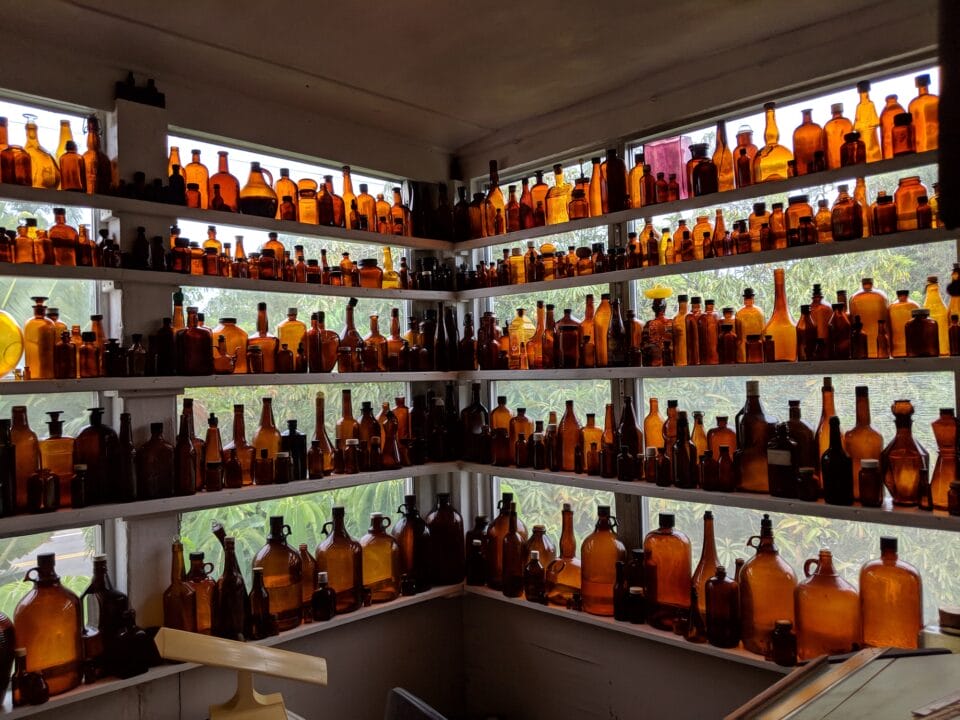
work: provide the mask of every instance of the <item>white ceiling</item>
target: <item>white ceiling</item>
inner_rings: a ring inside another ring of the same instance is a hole
[[[841,0],[813,0],[582,0],[578,2],[534,0],[467,2],[455,0],[292,2],[236,0],[19,0],[10,4],[7,27],[31,34],[40,53],[44,42],[77,42],[90,58],[156,76],[162,91],[164,78],[217,84],[262,100],[267,114],[271,102],[403,134],[441,151],[454,152],[502,131],[577,105],[658,74],[668,83],[671,69],[679,63],[702,62],[704,77],[710,76],[710,56],[739,46],[748,54],[752,43],[782,33],[788,43],[791,31],[823,22],[842,13],[853,29],[857,17],[885,0]]]

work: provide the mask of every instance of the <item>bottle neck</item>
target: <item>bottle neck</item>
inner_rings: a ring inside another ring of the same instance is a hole
[[[856,396],[856,426],[869,426],[871,421],[871,417],[869,401],[869,396],[865,394]]]
[[[352,406],[352,397],[348,390],[343,392],[342,399],[342,417],[345,419],[353,419]]]
[[[219,153],[218,170],[219,173],[229,173],[228,166],[228,159],[226,153]]]
[[[266,309],[258,309],[257,322],[257,331],[260,336],[265,336],[268,332],[268,321]]]
[[[769,108],[765,110],[765,125],[764,138],[767,145],[776,145],[779,141],[779,130],[776,121],[775,112],[774,108]]]
[[[274,429],[274,419],[272,409],[272,403],[266,399],[263,402],[261,411],[260,426],[266,429]]]
[[[775,284],[775,312],[780,313],[786,313],[788,309],[785,288],[785,276],[782,270],[776,270],[774,274]]]
[[[836,414],[834,402],[834,393],[832,389],[826,389],[822,391],[822,418],[829,418],[835,416]],[[859,401],[857,406],[858,410],[858,420],[859,418]]]
[[[178,543],[173,546],[171,566],[171,584],[177,584],[181,582],[184,574],[184,563],[183,546]]]

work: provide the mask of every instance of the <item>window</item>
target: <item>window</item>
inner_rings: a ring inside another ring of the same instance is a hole
[[[78,594],[89,584],[93,555],[100,550],[100,526],[82,527],[0,539],[0,611],[12,618],[17,604],[32,586],[23,581],[26,572],[35,566],[37,554],[52,552],[57,556],[57,571],[65,585]],[[89,281],[70,281],[19,276],[15,271],[0,277],[0,308],[21,325],[33,315],[31,298],[37,296],[48,298],[46,305],[60,309],[60,320],[68,326],[79,325],[84,329],[88,328],[90,315],[97,312],[97,284]],[[30,425],[41,439],[48,435],[44,424],[46,411],[62,411],[65,423],[64,434],[75,436],[88,422],[87,408],[99,404],[96,393],[67,393],[55,396],[0,394],[0,416],[9,417],[13,405],[27,405]],[[9,141],[14,144],[23,144],[25,137],[25,113],[36,116],[39,144],[49,152],[55,155],[60,142],[61,120],[68,120],[82,153],[84,118],[76,114],[53,111],[3,99],[0,103],[0,116],[8,118]],[[23,201],[0,200],[0,226],[12,231],[27,218],[37,218],[39,227],[45,228],[54,223],[53,206]],[[95,231],[95,215],[89,208],[67,207],[67,222],[74,226],[85,224]],[[77,202],[83,203],[83,195],[77,195]]]

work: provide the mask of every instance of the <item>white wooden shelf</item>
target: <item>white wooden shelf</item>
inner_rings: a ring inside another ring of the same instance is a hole
[[[941,510],[925,511],[917,508],[893,507],[888,497],[885,506],[877,508],[854,506],[829,505],[822,500],[811,502],[746,492],[729,493],[671,487],[662,487],[643,481],[624,482],[594,476],[460,462],[459,466],[462,471],[537,482],[638,496],[712,505],[760,510],[791,515],[800,515],[897,526],[949,531],[960,531],[960,518]]]
[[[454,381],[458,379],[456,372],[424,372],[351,373],[229,374],[225,375],[195,376],[109,377],[80,379],[13,381],[0,381],[0,397],[7,395],[45,394],[75,392],[95,392],[114,391],[122,394],[141,393],[155,393],[159,391],[179,392],[186,388],[211,387],[251,387],[326,384],[365,384],[389,382],[432,382]]]
[[[594,217],[579,219],[560,224],[543,226],[488,237],[456,242],[457,251],[513,243],[575,231],[616,224],[652,217],[716,207],[729,203],[796,191],[827,184],[853,180],[857,178],[904,171],[938,163],[938,151],[929,151],[923,153],[901,156],[882,161],[808,174],[780,181],[764,183],[714,194],[655,204]]]
[[[508,380],[526,381],[535,380],[555,381],[560,380],[624,379],[646,379],[736,377],[750,378],[807,375],[954,372],[960,370],[960,357],[941,357],[937,358],[896,358],[865,360],[840,360],[714,365],[654,367],[617,367],[570,369],[522,370],[493,370],[459,371],[458,376],[461,381]]]
[[[90,685],[82,685],[72,690],[52,698],[43,705],[12,708],[10,693],[8,692],[0,709],[0,719],[9,720],[30,717],[100,696],[193,670],[203,666],[193,663],[173,663],[152,668],[145,673],[128,679],[106,679]],[[402,596],[391,602],[371,605],[346,614],[335,616],[331,621],[303,624],[294,629],[252,643],[268,647],[281,646],[289,642],[334,629],[380,615],[401,610],[408,607],[440,599],[463,596],[463,585],[457,584],[432,589],[413,596]]]
[[[335,474],[319,479],[305,479],[282,484],[255,485],[212,492],[199,492],[193,495],[130,502],[93,505],[82,508],[67,508],[52,513],[16,515],[0,519],[0,538],[11,537],[91,525],[115,518],[131,519],[159,515],[167,515],[328,491],[379,483],[392,480],[429,476],[447,472],[459,472],[456,462],[438,462],[380,471],[354,474]]]
[[[48,265],[0,263],[0,276],[6,276],[71,280],[111,281],[117,283],[133,285],[151,284],[168,286],[172,289],[179,287],[199,287],[261,292],[286,293],[300,295],[367,298],[386,298],[398,301],[413,300],[456,301],[456,292],[439,290],[409,290],[351,287],[312,284],[283,281],[274,281],[139,270],[95,267],[67,267]]]
[[[554,280],[458,291],[457,296],[459,300],[545,292],[563,289],[670,276],[765,264],[790,262],[797,260],[840,255],[919,245],[950,240],[958,236],[956,232],[943,229],[931,229],[872,236],[849,241],[825,243],[691,261]],[[641,299],[641,305],[646,305],[648,301]]]
[[[533,612],[543,613],[575,622],[672,646],[678,648],[758,668],[780,674],[788,674],[793,668],[782,667],[740,647],[728,649],[719,648],[706,643],[692,643],[671,632],[659,630],[648,625],[617,621],[612,617],[600,616],[550,605],[544,605],[527,601],[523,598],[508,598],[498,591],[479,586],[464,585],[464,594],[497,602],[501,602]]]
[[[301,223],[221,211],[194,209],[182,206],[107,195],[92,195],[74,192],[43,189],[2,183],[0,187],[0,199],[13,200],[43,205],[88,208],[110,211],[115,214],[132,214],[160,218],[166,226],[179,219],[187,219],[212,225],[226,225],[257,230],[271,231],[294,236],[325,238],[348,242],[430,250],[449,251],[454,250],[454,244],[450,241],[382,234],[366,231],[348,230],[344,228]]]

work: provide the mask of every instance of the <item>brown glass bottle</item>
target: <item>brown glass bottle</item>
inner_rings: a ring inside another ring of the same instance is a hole
[[[277,628],[281,631],[292,629],[300,624],[302,616],[302,565],[299,553],[289,546],[286,539],[291,533],[289,526],[283,524],[283,516],[272,516],[269,520],[270,526],[266,544],[259,550],[253,560],[253,567],[263,569],[263,584],[270,598],[270,613],[276,616]]]
[[[196,632],[196,595],[193,588],[185,582],[186,572],[184,562],[183,544],[177,539],[172,546],[170,584],[164,592],[163,597],[163,626],[191,632]]]
[[[598,506],[598,517],[594,532],[586,537],[581,546],[582,568],[581,566],[583,609],[588,613],[607,616],[613,615],[613,589],[617,561],[626,561],[626,549],[615,533],[616,519],[610,516],[610,506]]]
[[[337,594],[337,613],[351,612],[360,607],[362,600],[363,578],[363,550],[358,542],[351,537],[344,522],[345,512],[342,507],[334,507],[332,511],[333,521],[325,523],[321,530],[326,537],[317,547],[317,571],[326,573],[330,585]]]
[[[733,648],[738,646],[740,641],[740,620],[739,585],[736,580],[727,576],[725,568],[719,565],[715,567],[714,574],[705,584],[705,616],[708,641],[714,646],[724,648]]]
[[[714,528],[714,519],[712,511],[705,511],[703,518],[703,544],[699,561],[692,575],[691,584],[697,591],[698,603],[701,614],[706,614],[708,610],[707,605],[707,583],[714,575],[719,563],[716,547]]]
[[[29,672],[41,673],[48,686],[50,695],[57,695],[78,686],[82,678],[82,649],[81,644],[82,616],[80,599],[62,584],[55,570],[55,556],[51,553],[37,555],[37,567],[30,570],[25,579],[35,584],[18,602],[13,617],[14,624],[17,629],[16,643],[27,650],[27,668]]]
[[[690,542],[686,535],[674,529],[675,519],[673,514],[661,513],[659,517],[659,528],[646,534],[643,548],[648,557],[655,563],[656,593],[650,600],[648,622],[659,629],[669,630],[673,628],[678,611],[689,608],[691,580],[691,553]]]
[[[235,550],[235,538],[226,536],[222,541],[224,552],[224,562],[222,575],[217,582],[217,607],[214,631],[217,636],[235,640],[242,640],[246,631],[247,621],[249,614],[249,598],[243,576],[240,569]]]
[[[824,548],[817,559],[808,559],[804,565],[804,573],[808,579],[796,588],[795,595],[798,656],[801,660],[808,660],[823,654],[834,655],[850,652],[861,640],[860,600],[857,591],[839,576],[834,569],[832,553]]]
[[[761,403],[759,395],[759,383],[755,381],[746,381],[746,401],[744,407],[737,415],[736,421],[737,447],[735,462],[739,477],[738,483],[739,489],[751,492],[769,492],[768,472],[766,450],[775,430],[776,418],[767,415]]]
[[[190,561],[190,568],[185,577],[185,582],[193,591],[196,611],[195,626],[195,632],[207,635],[212,634],[216,607],[216,582],[211,576],[214,566],[210,563],[204,563],[204,552],[191,552],[189,557]]]
[[[502,592],[507,597],[519,597],[523,594],[524,580],[524,539],[519,532],[518,525],[517,507],[515,503],[510,503],[507,528],[501,543],[502,567]]]
[[[430,532],[419,512],[415,495],[404,495],[404,502],[397,510],[403,515],[393,526],[392,534],[400,547],[402,571],[413,581],[416,592],[421,592],[430,588],[430,564],[432,553]]]
[[[909,400],[896,400],[891,408],[895,418],[896,433],[894,437],[881,453],[881,470],[887,490],[892,494],[894,505],[915,506],[922,503],[929,488],[929,455],[920,443],[914,439],[912,432],[912,417],[915,409]]]
[[[899,559],[897,537],[880,537],[880,558],[864,564],[860,571],[859,581],[863,644],[870,647],[917,648],[919,632],[923,628],[922,583],[919,572],[911,565]]]
[[[502,589],[502,551],[503,539],[508,529],[509,523],[509,508],[513,500],[513,493],[504,492],[497,506],[499,511],[498,515],[490,524],[487,531],[486,557],[487,561],[487,584],[493,589]],[[527,538],[527,531],[522,522],[518,520],[518,531],[525,541]]]
[[[399,546],[394,538],[386,531],[391,521],[380,513],[372,513],[370,517],[370,528],[360,541],[362,552],[363,586],[371,591],[371,603],[389,602],[400,595],[401,559]]]
[[[747,545],[756,548],[757,553],[745,563],[739,575],[742,637],[744,648],[752,653],[765,654],[769,646],[770,635],[777,620],[794,620],[794,591],[797,585],[796,575],[787,563],[781,558],[775,545],[771,519],[765,514],[761,522],[761,535],[749,538]]]
[[[450,502],[450,493],[438,493],[435,507],[424,519],[430,534],[430,542],[433,554],[431,562],[432,585],[447,585],[461,582],[464,575],[464,534],[462,518]]]

